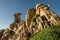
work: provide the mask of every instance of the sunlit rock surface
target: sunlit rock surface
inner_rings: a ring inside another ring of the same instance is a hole
[[[25,17],[27,19],[25,21],[21,20],[20,15],[21,17],[21,13],[19,13],[19,12],[14,14],[13,17],[14,15],[14,23],[13,21],[10,25],[10,29],[8,29],[0,30],[0,40],[28,40],[28,38],[41,30],[43,30],[45,28],[52,26],[59,25],[60,23],[60,17],[55,14],[54,12],[49,9],[50,7],[50,5],[38,4],[36,5],[36,9],[32,8],[30,8],[29,11],[28,9]]]

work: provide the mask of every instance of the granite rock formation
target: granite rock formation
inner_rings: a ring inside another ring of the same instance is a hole
[[[60,17],[55,14],[54,12],[49,9],[50,7],[50,5],[38,4],[36,5],[36,9],[32,8],[28,10],[27,11],[26,17],[26,21],[21,20],[20,15],[22,14],[20,13],[16,13],[12,16],[14,16],[14,21],[11,25],[10,23],[10,29],[0,30],[0,40],[28,40],[28,38],[41,30],[43,30],[45,28],[52,26],[59,25],[60,23]]]
[[[39,31],[43,29],[53,25],[57,25],[60,24],[60,20],[59,16],[57,16],[54,12],[49,9],[49,5],[39,4],[37,4],[36,7],[36,15],[31,19],[31,23],[29,27],[30,32],[33,34],[34,34]]]

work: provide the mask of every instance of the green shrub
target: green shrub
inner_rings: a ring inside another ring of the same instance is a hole
[[[57,26],[53,26],[45,29],[35,34],[34,36],[30,37],[30,39],[28,40],[60,40],[60,26],[59,25]]]

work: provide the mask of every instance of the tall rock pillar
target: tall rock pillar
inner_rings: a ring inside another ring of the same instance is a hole
[[[28,29],[31,23],[32,18],[34,17],[36,13],[36,9],[32,8],[28,10],[26,16],[26,25]]]

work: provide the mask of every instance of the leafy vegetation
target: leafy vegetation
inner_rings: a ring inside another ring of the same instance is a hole
[[[59,26],[55,26],[47,28],[37,33],[31,37],[30,38],[29,40],[60,40],[60,26],[58,25]]]

